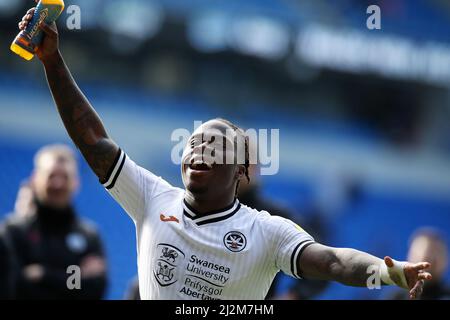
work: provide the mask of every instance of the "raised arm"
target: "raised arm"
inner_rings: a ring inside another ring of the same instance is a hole
[[[412,299],[417,298],[422,292],[424,281],[431,279],[431,274],[423,271],[431,266],[428,262],[414,263],[397,263],[388,256],[383,260],[364,252],[353,249],[343,248],[334,248],[315,243],[306,248],[297,261],[297,267],[301,272],[303,277],[316,279],[336,281],[346,285],[363,287],[368,285],[368,279],[371,274],[369,267],[373,267],[380,271],[381,285],[394,284],[408,290]]]
[[[65,63],[59,50],[58,43],[58,32],[55,23],[49,26],[44,24],[40,26],[45,34],[43,41],[37,53],[38,58],[43,62],[49,87],[53,96],[58,111],[66,129],[72,139],[96,175],[97,175],[102,182],[107,176],[108,171],[112,166],[117,156],[119,148],[108,136],[104,127],[98,115],[77,85]],[[23,30],[31,19],[34,12],[34,7],[27,12],[19,24],[19,29]]]

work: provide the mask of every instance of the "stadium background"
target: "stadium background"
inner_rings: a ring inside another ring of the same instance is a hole
[[[448,238],[450,227],[450,4],[443,0],[391,0],[387,1],[339,0],[276,0],[150,0],[73,0],[66,2],[66,8],[73,4],[81,7],[81,30],[67,30],[66,22],[70,15],[63,13],[59,21],[62,51],[76,79],[102,117],[112,137],[140,164],[180,187],[179,167],[171,163],[170,152],[175,143],[170,140],[172,131],[179,128],[193,129],[193,122],[218,116],[228,118],[247,128],[280,128],[280,173],[262,179],[263,193],[312,221],[321,220],[325,226],[327,244],[366,250],[378,256],[388,255],[405,260],[409,237],[415,229],[423,225],[438,227]],[[7,48],[17,32],[16,24],[33,1],[17,0],[0,0],[0,218],[12,209],[18,187],[31,171],[33,154],[43,144],[55,142],[70,142],[56,112],[39,61],[26,62],[13,55]],[[122,299],[128,281],[136,274],[136,256],[134,226],[129,218],[103,189],[80,156],[82,187],[76,199],[76,206],[83,215],[97,224],[107,249],[109,281],[107,299]],[[332,284],[318,299],[384,298],[389,290],[371,291]],[[372,4],[381,6],[382,29],[370,31],[366,28],[366,7]],[[277,289],[281,292],[290,280],[285,279]]]

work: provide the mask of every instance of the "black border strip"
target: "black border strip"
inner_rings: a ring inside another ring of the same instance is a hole
[[[107,188],[108,190],[114,187],[116,181],[122,169],[125,162],[126,156],[126,154],[124,154],[124,156],[120,165],[114,177],[114,178],[109,186],[106,186],[106,190]]]

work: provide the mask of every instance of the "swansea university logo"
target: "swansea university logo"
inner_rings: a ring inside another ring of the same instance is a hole
[[[223,241],[226,248],[233,252],[239,252],[243,250],[246,247],[247,241],[245,237],[241,232],[235,231],[229,231],[224,237]]]
[[[184,259],[185,255],[181,250],[169,244],[161,243],[157,245],[157,256],[156,260],[154,264],[153,272],[156,279],[159,284],[164,287],[170,285],[174,283],[178,280],[177,272],[177,268]]]

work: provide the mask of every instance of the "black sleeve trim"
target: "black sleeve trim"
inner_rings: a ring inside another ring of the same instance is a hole
[[[117,179],[120,174],[126,159],[126,155],[124,154],[123,158],[119,167],[110,185],[106,186],[105,186],[108,190],[114,187],[115,183]]]
[[[291,272],[295,278],[301,278],[301,274],[300,270],[297,270],[297,272],[294,271],[298,268],[296,268],[296,264],[299,265],[297,262],[299,261],[300,257],[304,250],[305,249],[310,245],[316,242],[312,241],[314,240],[309,239],[301,242],[296,246],[291,256]],[[298,250],[299,252],[297,256],[297,252]],[[298,259],[295,259],[296,255]]]
[[[105,178],[101,180],[100,181],[101,184],[105,184],[110,178],[119,160],[122,153],[122,150],[119,148],[118,152],[115,158],[113,163],[109,169]]]

